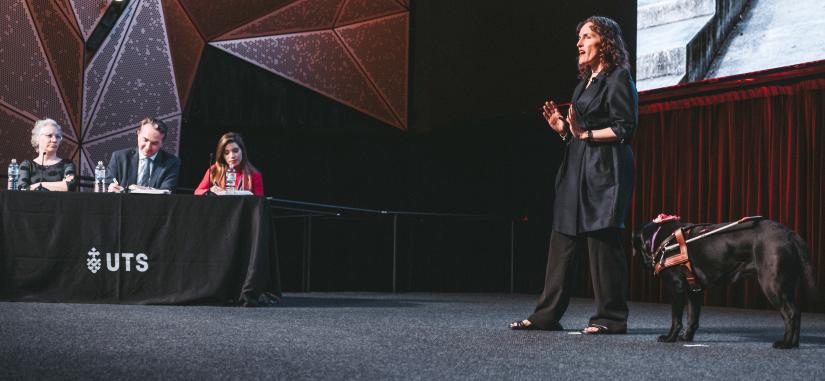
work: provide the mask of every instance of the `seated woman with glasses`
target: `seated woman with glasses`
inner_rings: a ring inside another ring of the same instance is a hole
[[[35,159],[22,161],[19,171],[20,176],[18,188],[23,189],[43,191],[74,191],[77,184],[75,177],[75,167],[72,160],[58,158],[58,151],[62,138],[62,130],[55,120],[45,119],[36,122],[32,131],[31,144],[38,154]]]

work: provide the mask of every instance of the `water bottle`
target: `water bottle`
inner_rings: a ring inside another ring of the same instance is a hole
[[[8,168],[8,190],[18,190],[19,170],[19,166],[16,160],[12,158]]]
[[[95,168],[95,193],[102,193],[106,192],[106,169],[102,161],[98,161],[97,165]]]
[[[233,167],[229,166],[226,172],[226,176],[225,189],[226,194],[234,194],[236,185],[236,173]]]

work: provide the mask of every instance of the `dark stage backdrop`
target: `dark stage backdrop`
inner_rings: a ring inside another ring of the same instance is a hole
[[[187,110],[180,154],[183,161],[180,186],[195,188],[208,167],[209,153],[213,153],[220,134],[229,131],[241,132],[245,138],[249,157],[264,175],[264,189],[267,196],[370,207],[390,207],[394,205],[404,170],[401,142],[402,132],[353,109],[207,45],[203,53]]]
[[[245,134],[249,158],[264,174],[266,195],[273,197],[378,209],[473,213],[490,216],[482,221],[442,218],[404,218],[400,221],[398,290],[463,291],[506,291],[508,286],[509,219],[513,216],[530,215],[527,222],[519,222],[527,233],[530,224],[545,226],[552,199],[552,181],[559,159],[559,139],[543,127],[543,121],[535,115],[519,115],[419,133],[402,132],[318,94],[212,48],[206,46],[188,107],[182,136],[181,157],[184,163],[179,186],[194,188],[208,166],[209,157],[220,134],[231,129]],[[313,222],[312,267],[311,290],[363,290],[386,291],[391,289],[391,221],[381,216],[355,215],[340,219],[320,219]],[[299,290],[302,284],[300,255],[303,236],[301,221],[277,221],[285,290]],[[520,254],[525,256],[515,267],[532,270],[543,265],[547,228],[533,228],[534,234],[521,234]],[[541,290],[540,272],[527,271],[516,279],[520,283],[531,281],[530,291]]]
[[[631,66],[635,68],[636,36],[636,1],[560,1],[526,0],[514,2],[459,0],[448,1],[421,0],[413,2],[413,14],[411,78],[411,127],[418,131],[472,125],[480,120],[510,118],[517,114],[534,115],[544,100],[550,98],[568,102],[577,83],[577,37],[575,28],[580,21],[592,15],[610,16],[622,26],[631,59]]]
[[[514,285],[517,291],[540,292],[542,285],[552,201],[552,185],[560,155],[560,144],[538,114],[538,107],[548,97],[567,102],[577,80],[575,60],[575,24],[592,13],[614,17],[625,27],[632,51],[636,4],[603,1],[592,3],[528,1],[505,5],[466,1],[422,1],[411,2],[410,61],[410,108],[409,131],[402,131],[209,46],[204,49],[186,109],[179,152],[184,163],[180,186],[194,187],[202,176],[218,136],[229,129],[245,134],[250,158],[263,172],[267,196],[371,208],[484,214],[498,219],[487,223],[418,219],[401,220],[399,285],[400,290],[505,291],[509,283],[509,219],[518,218]],[[388,290],[389,264],[386,219],[314,223],[314,242],[312,290]],[[298,267],[299,225],[283,223],[281,259],[286,273]],[[284,274],[284,289],[295,290],[300,283],[298,277]]]
[[[825,234],[825,150],[825,63],[821,62],[806,68],[789,68],[730,79],[720,83],[710,82],[641,95],[640,127],[633,144],[638,175],[630,226],[637,229],[661,211],[680,215],[685,221],[714,223],[737,220],[744,216],[761,215],[780,222],[798,232],[807,242],[817,273],[819,292],[823,294]],[[769,308],[757,282],[749,280],[732,286],[714,289],[705,296],[707,304],[752,308]],[[667,294],[659,280],[652,277],[649,270],[642,269],[640,258],[631,258],[631,295],[634,300],[659,302],[667,300]],[[808,310],[823,311],[821,302],[804,304]],[[767,78],[768,82],[756,86],[749,84]]]
[[[493,225],[412,219],[400,222],[404,231],[399,286],[403,290],[507,291],[508,276],[509,219],[518,218],[514,285],[517,291],[539,292],[542,286],[555,173],[560,157],[560,144],[538,115],[538,107],[548,97],[567,102],[577,81],[575,60],[576,24],[588,15],[599,14],[615,18],[624,27],[631,53],[635,57],[635,2],[606,1],[583,3],[571,1],[551,2],[536,0],[509,3],[421,0],[411,2],[409,129],[406,133],[209,46],[205,47],[191,91],[183,123],[180,153],[183,163],[181,186],[195,187],[205,171],[209,155],[221,133],[232,130],[245,134],[251,160],[264,172],[266,194],[270,196],[372,208],[485,214],[499,218]],[[359,222],[346,228],[332,221],[313,225],[327,242],[313,246],[313,268],[326,276],[313,277],[313,289],[346,290],[388,290],[386,220]],[[300,227],[284,225],[281,242],[292,249],[280,251],[282,261],[296,265]],[[284,274],[284,289],[296,290],[299,278]],[[442,233],[433,232],[433,226],[445,226]]]

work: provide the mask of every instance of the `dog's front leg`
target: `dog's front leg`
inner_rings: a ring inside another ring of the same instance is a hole
[[[682,319],[685,302],[685,292],[682,290],[676,290],[680,287],[675,286],[672,295],[672,321],[670,331],[665,335],[658,336],[657,342],[673,342],[677,341],[678,336],[682,328]]]
[[[679,341],[693,341],[694,335],[699,325],[699,320],[704,297],[702,291],[692,292],[694,291],[687,291],[688,303],[688,307],[687,311],[688,319],[686,328],[684,334],[679,337]]]

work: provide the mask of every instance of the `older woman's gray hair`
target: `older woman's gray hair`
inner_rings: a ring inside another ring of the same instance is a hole
[[[47,127],[52,126],[54,127],[59,140],[62,139],[62,128],[55,120],[47,118],[48,119],[38,120],[35,124],[32,130],[31,141],[32,146],[36,150],[39,148],[38,137],[43,134],[43,130]]]

